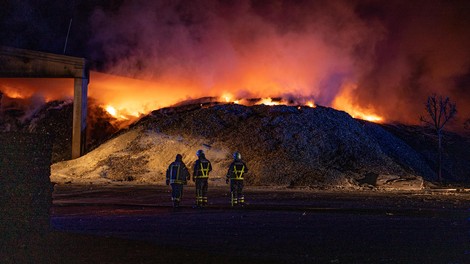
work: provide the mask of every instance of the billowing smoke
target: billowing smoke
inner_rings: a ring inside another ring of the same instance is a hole
[[[356,101],[362,105],[372,104],[379,114],[386,115],[389,119],[415,123],[417,113],[423,113],[423,103],[427,96],[435,93],[448,96],[458,104],[460,126],[464,119],[470,117],[470,109],[468,104],[470,97],[470,51],[468,47],[470,43],[470,16],[469,18],[470,4],[463,1],[391,1],[387,4],[365,4],[356,9],[361,17],[367,21],[379,21],[386,30],[385,37],[377,46],[372,60],[366,62],[369,68],[361,72],[358,81],[358,88],[355,95]]]
[[[251,1],[125,1],[117,10],[109,11],[98,9],[92,16],[93,34],[92,45],[106,63],[105,71],[115,74],[174,83],[196,88],[188,91],[188,96],[219,95],[224,92],[231,92],[239,96],[278,96],[286,94],[315,97],[321,104],[330,104],[343,84],[357,80],[357,67],[362,67],[362,60],[371,60],[375,44],[383,38],[384,30],[380,24],[375,25],[367,24],[358,18],[351,6],[341,2],[320,2],[306,1],[295,5],[288,1],[269,1],[263,2]],[[355,56],[358,50],[363,50],[360,60]]]
[[[192,87],[186,96],[217,95],[227,91],[240,96],[279,96],[290,94],[315,98],[316,103],[334,106],[336,97],[347,96],[347,101],[351,104],[383,116],[389,121],[418,122],[426,97],[432,93],[447,95],[456,101],[462,118],[467,117],[470,110],[466,105],[470,96],[468,92],[470,83],[470,33],[469,5],[459,1],[394,1],[388,2],[368,1],[277,1],[124,1],[119,7],[111,10],[97,8],[91,17],[93,36],[90,44],[97,58],[105,62],[104,69],[112,73],[150,80],[169,82],[182,86]],[[340,102],[335,105],[341,109]]]
[[[423,0],[407,1],[343,0],[329,1],[299,0],[245,0],[237,1],[197,0],[193,1],[175,0],[146,1],[142,0],[94,1],[76,1],[60,4],[55,1],[7,1],[4,6],[5,14],[0,16],[1,27],[12,29],[0,32],[2,45],[61,53],[70,19],[73,18],[67,54],[86,57],[91,61],[95,70],[133,78],[128,80],[119,79],[120,88],[100,73],[92,73],[89,94],[103,101],[112,99],[122,105],[126,101],[134,101],[152,110],[186,99],[207,96],[223,96],[226,92],[235,97],[299,97],[313,98],[316,103],[352,112],[356,110],[381,116],[386,120],[418,124],[420,115],[424,115],[424,101],[433,93],[448,96],[457,103],[457,122],[461,127],[465,120],[470,118],[469,94],[470,80],[470,5],[469,1]]]

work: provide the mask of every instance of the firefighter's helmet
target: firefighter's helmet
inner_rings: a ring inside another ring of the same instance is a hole
[[[199,158],[201,155],[204,155],[204,151],[200,149],[201,150],[197,150],[196,154]]]
[[[233,158],[236,160],[240,160],[241,158],[241,154],[239,152],[235,152],[234,154],[233,152]]]
[[[181,154],[177,154],[175,159],[177,160],[175,161],[182,161],[182,155]]]

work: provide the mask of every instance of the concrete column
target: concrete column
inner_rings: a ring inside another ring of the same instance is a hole
[[[78,158],[85,153],[86,139],[86,128],[87,106],[87,95],[88,79],[84,78],[74,78],[74,92],[73,115],[72,142],[72,159]]]

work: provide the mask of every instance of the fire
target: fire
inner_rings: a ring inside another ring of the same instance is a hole
[[[224,93],[220,98],[219,96],[219,101],[229,103],[239,104],[240,102],[240,100],[234,99],[234,96],[232,94],[228,93]]]
[[[105,107],[105,110],[114,117],[118,116],[117,115],[116,109],[112,106],[109,105]]]
[[[5,84],[0,86],[0,91],[8,97],[14,99],[25,99],[31,97],[34,93],[34,92],[28,89],[27,88],[26,90],[24,86],[17,87],[13,87],[16,85],[14,84]]]
[[[98,100],[106,111],[115,118],[122,120],[133,120],[154,110],[175,104],[187,98],[188,91],[197,90],[189,84],[179,83],[175,84],[173,81],[161,82],[156,82],[141,80],[120,76],[113,75],[91,71],[90,73],[89,96]],[[197,92],[195,95],[199,95]]]
[[[278,105],[282,104],[281,102],[273,101],[273,99],[271,98],[263,98],[259,100],[256,104],[268,105],[269,106]]]
[[[142,115],[146,114],[145,113],[139,112],[133,111],[135,112],[130,112],[125,108],[116,109],[116,108],[111,105],[107,105],[103,107],[109,114],[115,118],[123,120],[135,119]]]
[[[3,93],[7,96],[11,98],[18,99],[24,99],[28,97],[30,97],[26,95],[19,92],[21,91],[9,90],[4,90]]]
[[[309,107],[314,108],[315,106],[314,102],[312,101],[307,101],[305,105]]]
[[[232,102],[232,96],[233,95],[226,93],[222,95],[221,98],[224,101],[228,103],[228,102]]]
[[[7,97],[15,99],[26,99],[35,96],[39,96],[43,98],[45,102],[73,97],[73,79],[68,79],[56,78],[52,79],[44,78],[0,78],[0,91],[4,93]]]
[[[219,102],[232,103],[246,105],[265,105],[269,106],[278,105],[284,105],[316,108],[315,101],[311,98],[300,97],[296,99],[286,99],[281,96],[275,97],[260,97],[256,99],[247,99],[258,95],[253,91],[248,98],[241,98],[234,95],[238,90],[234,87],[230,87],[224,92],[218,92],[216,88],[205,90],[201,88],[199,83],[193,83],[189,81],[168,79],[158,82],[141,80],[91,71],[88,92],[89,97],[95,99],[110,115],[119,120],[126,121],[127,124],[152,111],[161,108],[170,106],[191,98],[200,98],[206,96],[217,97]],[[73,98],[73,80],[69,79],[25,79],[3,79],[0,83],[0,90],[7,96],[11,98],[29,98],[35,94],[41,94],[44,101]],[[346,85],[333,101],[332,107],[346,111],[353,117],[375,122],[384,122],[384,118],[374,113],[374,109],[370,107],[363,107],[355,104],[352,96],[356,88],[356,85]],[[280,93],[273,91],[273,96]]]
[[[359,110],[353,110],[355,109],[347,111],[353,118],[357,118],[360,119],[377,123],[381,123],[383,120],[383,118],[377,115],[364,113]]]
[[[374,113],[373,110],[374,109],[361,107],[354,103],[353,97],[353,93],[357,87],[357,86],[353,84],[349,84],[344,86],[340,94],[337,95],[334,100],[332,106],[336,109],[345,111],[349,114],[354,118],[360,119],[377,123],[381,123],[384,122],[384,118]]]
[[[228,93],[224,93],[220,98],[219,96],[219,101],[223,102],[239,104],[250,106],[253,105],[265,105],[269,106],[278,105],[291,105],[289,106],[300,105],[305,106],[313,108],[315,107],[314,101],[312,100],[293,100],[289,102],[288,100],[281,98],[276,98],[268,97],[257,99],[248,99],[244,98],[236,99],[235,98],[232,94]]]

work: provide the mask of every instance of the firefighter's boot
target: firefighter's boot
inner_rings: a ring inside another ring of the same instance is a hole
[[[238,202],[238,200],[235,194],[232,192],[231,195],[231,206],[233,207],[237,206]]]
[[[244,207],[245,206],[245,202],[243,194],[242,197],[241,195],[238,199],[239,203],[239,206]]]

